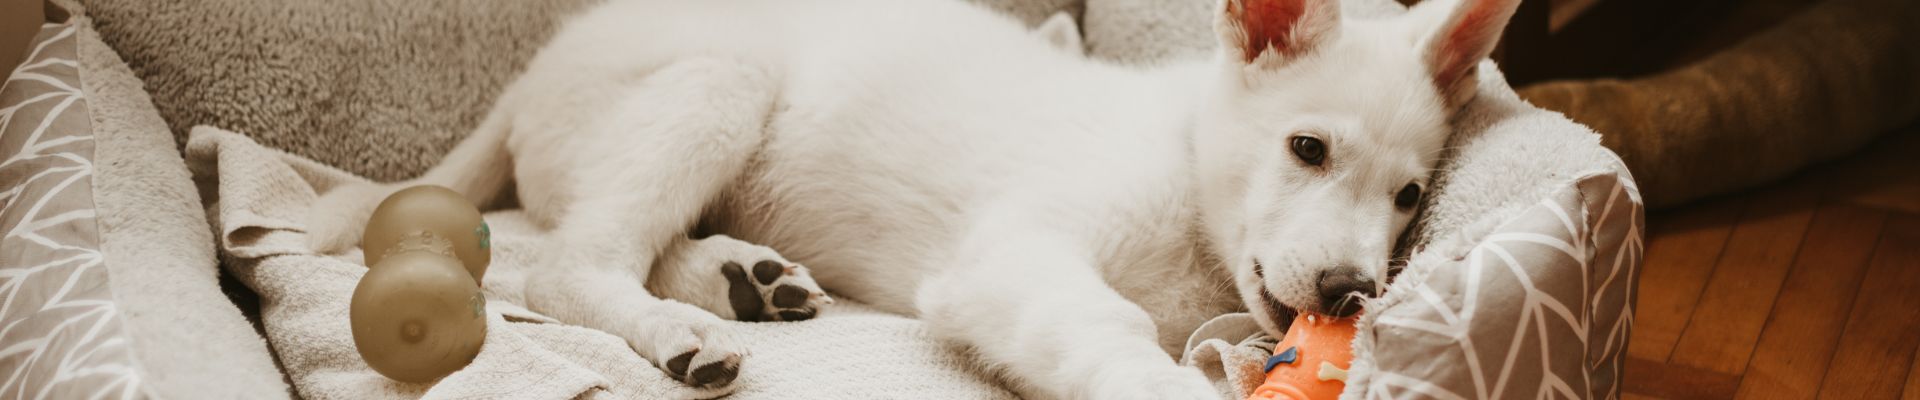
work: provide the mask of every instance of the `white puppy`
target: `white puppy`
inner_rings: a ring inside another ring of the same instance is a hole
[[[1355,312],[1351,297],[1377,292],[1393,245],[1411,218],[1448,133],[1447,117],[1473,94],[1476,63],[1488,54],[1519,0],[1435,0],[1399,18],[1344,21],[1334,0],[1227,0],[1218,8],[1216,57],[1157,66],[1116,66],[1061,51],[1008,17],[952,0],[613,0],[568,23],[505,92],[477,130],[424,177],[397,185],[351,187],[326,194],[310,221],[317,249],[348,248],[380,196],[409,184],[445,184],[486,205],[512,183],[527,214],[551,230],[545,269],[527,284],[528,307],[558,319],[620,335],[642,356],[690,385],[724,393],[744,365],[746,350],[729,341],[720,319],[800,321],[830,301],[820,288],[890,311],[922,317],[934,333],[967,346],[1030,395],[1065,398],[1214,398],[1217,392],[1198,371],[1174,363],[1181,339],[1201,321],[1224,312],[1252,309],[1269,331],[1281,331],[1295,309],[1341,316]]]

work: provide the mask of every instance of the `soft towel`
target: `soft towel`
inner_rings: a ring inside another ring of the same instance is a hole
[[[265,332],[298,392],[308,399],[439,398],[557,399],[579,397],[640,398],[697,398],[714,396],[676,382],[634,354],[620,338],[598,331],[560,324],[518,306],[525,275],[539,272],[531,250],[542,234],[517,212],[497,212],[485,216],[493,229],[495,255],[483,286],[488,299],[489,329],[484,347],[471,365],[432,385],[399,383],[382,377],[365,365],[352,344],[347,310],[353,288],[365,270],[358,253],[334,256],[313,255],[306,247],[300,218],[318,192],[359,178],[305,159],[262,147],[240,134],[200,126],[193,131],[187,149],[187,162],[208,195],[209,211],[228,270],[261,296]],[[1013,398],[990,375],[974,370],[966,355],[927,335],[920,321],[843,304],[826,309],[816,321],[731,324],[733,334],[752,351],[732,398],[931,398],[984,399]]]

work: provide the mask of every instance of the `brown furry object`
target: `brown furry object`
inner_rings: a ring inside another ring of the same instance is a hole
[[[1649,206],[1662,207],[1758,185],[1784,176],[1810,164],[1831,159],[1859,149],[1881,133],[1909,124],[1920,116],[1920,30],[1920,3],[1909,0],[1829,0],[1810,6],[1797,15],[1696,62],[1672,70],[1640,78],[1551,82],[1522,88],[1521,95],[1539,107],[1560,111],[1603,134],[1603,144],[1619,153],[1639,181]]]

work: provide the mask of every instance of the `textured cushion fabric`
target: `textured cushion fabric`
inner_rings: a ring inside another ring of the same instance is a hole
[[[1479,96],[1454,118],[1456,130],[1430,200],[1414,230],[1414,253],[1401,276],[1387,289],[1387,295],[1369,305],[1357,343],[1356,379],[1347,393],[1375,397],[1492,398],[1531,395],[1577,398],[1618,398],[1642,256],[1645,206],[1637,185],[1622,160],[1599,144],[1599,135],[1557,113],[1535,108],[1519,99],[1490,60],[1479,67],[1483,77]]]
[[[1175,59],[1206,56],[1214,50],[1217,37],[1213,29],[1213,13],[1219,5],[1214,1],[1174,0],[1087,0],[1081,26],[1087,53],[1090,57],[1124,63],[1147,64]]]
[[[96,20],[101,36],[118,51],[143,81],[182,146],[190,127],[207,123],[246,133],[266,145],[298,154],[377,180],[397,180],[421,173],[477,124],[503,86],[515,76],[563,16],[599,0],[502,1],[440,0],[277,1],[237,0],[180,1],[83,0],[88,15]]]
[[[1559,191],[1525,207],[1489,215],[1489,223],[1499,222],[1491,231],[1455,236],[1420,253],[1383,298],[1369,304],[1372,311],[1361,319],[1361,336],[1355,340],[1358,355],[1349,392],[1368,398],[1504,398],[1522,396],[1565,398],[1618,398],[1642,249],[1643,207],[1632,178],[1604,169],[1570,182]]]
[[[114,52],[102,42],[87,18],[76,17],[81,80],[89,101],[89,114],[95,135],[94,201],[114,303],[120,308],[139,373],[148,393],[160,398],[225,398],[270,399],[289,397],[287,386],[264,342],[233,302],[221,292],[212,234],[207,228],[200,196],[171,137],[140,82]]]
[[[0,335],[0,398],[285,398],[288,392],[261,339],[218,287],[211,239],[196,191],[165,129],[134,76],[90,28],[88,19],[78,18],[46,29],[33,54],[0,92],[0,215]],[[50,14],[65,15],[62,9],[49,4]]]
[[[1640,232],[1644,226],[1640,193],[1629,178],[1612,171],[1596,171],[1522,211],[1497,215],[1504,222],[1488,234],[1456,239],[1470,244],[1433,246],[1388,292],[1361,321],[1361,337],[1355,339],[1364,365],[1357,365],[1353,391],[1368,396],[1442,398],[1504,398],[1508,396],[1550,396],[1554,398],[1620,398],[1620,371],[1626,361],[1626,338],[1632,329],[1634,282],[1640,275]]]
[[[967,0],[1016,18],[1020,20],[1030,27],[1037,26],[1049,17],[1057,13],[1066,13],[1078,20],[1084,12],[1084,2],[1080,0]]]
[[[0,397],[133,398],[143,395],[141,377],[135,372],[120,308],[113,302],[101,251],[100,230],[93,201],[94,137],[88,117],[86,94],[81,89],[74,25],[48,23],[34,40],[30,54],[0,89],[0,209],[0,327],[0,377]]]
[[[1535,201],[1485,215],[1484,229],[1433,243],[1416,255],[1383,298],[1370,302],[1360,321],[1345,398],[1429,398],[1478,399],[1530,396],[1561,398],[1618,398],[1642,247],[1643,209],[1634,181],[1612,169],[1601,169],[1551,186],[1559,189]],[[1224,315],[1206,324],[1189,339],[1184,362],[1215,378],[1228,398],[1244,398],[1264,380],[1263,367],[1274,346],[1246,313]]]

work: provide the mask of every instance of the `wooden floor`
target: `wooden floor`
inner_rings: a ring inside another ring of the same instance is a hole
[[[1685,207],[1649,214],[1649,235],[1625,382],[1627,398],[1722,399],[1920,399],[1920,268],[1920,126],[1879,140],[1867,151],[1770,186]]]

